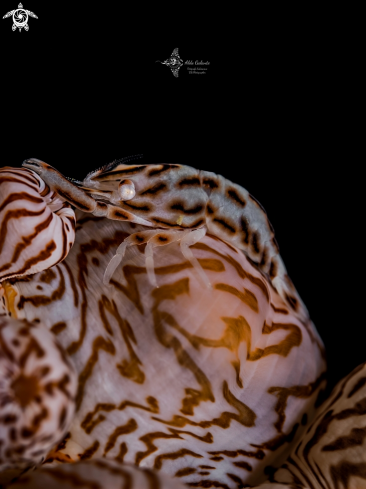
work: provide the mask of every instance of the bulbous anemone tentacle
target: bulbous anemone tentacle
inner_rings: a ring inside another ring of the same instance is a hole
[[[0,170],[0,281],[14,277],[32,274],[49,268],[61,261],[66,257],[75,240],[75,215],[70,205],[53,192],[35,172],[24,168],[22,169],[5,167]]]
[[[77,386],[77,377],[73,366],[62,348],[48,329],[35,321],[31,322],[3,316],[0,319],[0,470],[13,469],[23,469],[41,463],[51,448],[63,438],[70,425],[75,409],[75,398]]]
[[[357,367],[349,374],[337,383],[328,399],[319,406],[315,414],[314,419],[298,443],[294,445],[288,458],[278,470],[270,475],[270,480],[256,489],[279,489],[293,487],[300,489],[318,488],[323,487],[338,489],[342,488],[357,489],[366,488],[366,452],[365,448],[366,420],[366,362]]]

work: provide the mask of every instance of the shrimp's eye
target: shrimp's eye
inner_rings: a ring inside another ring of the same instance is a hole
[[[118,188],[118,193],[121,199],[121,200],[125,201],[130,200],[135,196],[135,188],[134,184],[131,180],[127,179],[120,181]]]

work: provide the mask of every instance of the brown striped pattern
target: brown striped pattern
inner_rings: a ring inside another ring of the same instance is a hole
[[[325,383],[323,346],[280,260],[272,228],[261,205],[247,191],[217,175],[178,165],[131,166],[124,174],[123,164],[90,174],[98,182],[114,184],[116,175],[149,180],[140,192],[146,200],[125,202],[126,210],[100,202],[96,214],[131,219],[128,211],[152,214],[156,225],[167,228],[153,239],[171,244],[156,251],[155,270],[159,287],[154,289],[146,279],[144,256],[143,227],[115,222],[79,213],[77,244],[68,256],[74,237],[74,215],[70,208],[33,171],[5,168],[0,171],[0,273],[4,272],[0,289],[0,483],[5,482],[9,469],[29,467],[47,457],[41,469],[18,480],[17,487],[59,487],[83,485],[97,488],[109,484],[129,488],[179,488],[180,481],[191,487],[283,489],[366,489],[366,365],[362,365],[337,385],[329,399],[321,405],[321,393]],[[191,263],[184,260],[169,228],[197,228],[204,224],[212,234],[191,247],[213,286],[212,290],[202,289],[193,272]],[[109,287],[103,287],[101,277],[118,244],[133,233],[135,246],[131,248]],[[47,241],[40,246],[36,239],[46,231],[63,239]],[[256,221],[250,221],[243,210],[255,206]],[[262,238],[270,236],[271,250]],[[77,370],[77,384],[69,355]],[[233,244],[246,252],[247,260]],[[76,413],[71,424],[75,397]],[[19,274],[19,280],[4,280]],[[54,260],[62,247],[61,259]],[[217,235],[233,243],[223,243]],[[52,338],[57,335],[62,347]],[[262,223],[262,230],[252,227]],[[271,286],[279,291],[285,303]],[[176,478],[169,480],[164,472]]]
[[[21,468],[40,463],[52,446],[63,438],[74,414],[77,378],[72,365],[52,334],[46,328],[35,321],[30,323],[25,320],[15,319],[4,315],[0,320],[0,470],[17,467]]]
[[[61,489],[72,488],[95,489],[184,489],[186,486],[171,478],[165,475],[146,468],[139,468],[129,464],[120,464],[114,461],[106,459],[93,459],[72,464],[68,464],[52,468],[44,467],[34,472],[26,474],[14,484],[10,486],[13,489],[37,489],[44,488]]]
[[[328,400],[317,410],[314,422],[309,426],[301,440],[294,448],[284,465],[274,474],[269,471],[271,484],[267,484],[268,489],[274,489],[278,487],[276,483],[286,482],[299,489],[361,489],[366,488],[366,363],[362,364],[337,384]]]
[[[211,233],[237,246],[265,273],[279,294],[299,318],[305,321],[309,319],[307,310],[287,274],[285,266],[280,256],[273,228],[263,207],[246,189],[211,172],[198,170],[184,165],[130,165],[113,163],[89,174],[82,182],[68,180],[57,170],[46,163],[36,159],[30,159],[23,162],[23,166],[37,173],[60,197],[80,210],[113,220],[122,220],[157,228],[194,230],[203,227]],[[128,187],[125,194],[123,189],[126,182]]]
[[[308,312],[287,274],[285,266],[279,254],[279,248],[274,236],[274,230],[263,207],[246,189],[214,173],[195,169],[184,165],[130,165],[121,164],[114,166],[110,165],[88,174],[81,184],[82,188],[94,198],[105,200],[107,191],[116,196],[120,181],[127,175],[134,186],[136,193],[133,199],[127,202],[110,200],[123,209],[132,211],[135,215],[148,221],[154,227],[173,229],[192,229],[206,226],[209,233],[217,236],[233,244],[244,251],[246,255],[266,273],[276,290],[299,318],[308,321]],[[104,193],[98,196],[97,191]]]
[[[37,174],[29,170],[5,167],[0,170],[0,281],[13,277],[32,274],[50,267],[63,260],[67,255],[75,239],[75,217],[70,205],[49,189]]]
[[[157,248],[154,257],[158,288],[153,288],[147,279],[143,244],[129,247],[121,266],[117,269],[109,287],[103,285],[102,278],[106,267],[121,242],[129,235],[146,229],[141,226],[96,217],[77,211],[78,219],[76,241],[66,259],[49,270],[4,285],[7,307],[30,320],[38,319],[52,331],[71,358],[78,372],[77,410],[65,440],[49,453],[44,468],[59,463],[104,457],[169,474],[192,487],[218,487],[237,488],[239,483],[257,483],[267,478],[266,466],[279,465],[285,460],[294,442],[299,440],[307,425],[300,423],[305,412],[310,423],[317,395],[324,384],[325,365],[322,344],[310,320],[302,322],[274,290],[265,276],[236,248],[213,236],[207,236],[190,248],[212,283],[212,289],[203,288],[196,278],[192,265],[184,259],[177,242]]]

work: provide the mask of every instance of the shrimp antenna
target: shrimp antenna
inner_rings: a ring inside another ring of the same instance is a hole
[[[138,154],[136,155],[129,156],[118,160],[115,160],[112,162],[90,173],[86,178],[90,175],[94,173],[95,173],[95,171],[100,171],[104,172],[113,170],[116,167],[121,164],[126,164],[131,161],[134,160],[143,158],[143,154]]]

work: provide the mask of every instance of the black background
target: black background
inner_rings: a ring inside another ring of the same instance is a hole
[[[256,12],[219,12],[215,20],[210,13],[162,11],[139,3],[132,13],[119,1],[66,7],[60,1],[46,4],[26,0],[22,4],[37,15],[38,19],[29,18],[29,31],[12,31],[12,18],[1,20],[2,165],[19,166],[25,158],[35,157],[44,160],[69,177],[81,179],[90,171],[121,157],[143,153],[147,163],[179,163],[219,173],[249,190],[264,206],[275,229],[282,256],[292,279],[308,308],[327,349],[330,387],[366,359],[364,351],[365,322],[362,316],[364,261],[362,159],[356,149],[361,137],[361,63],[357,57],[358,33],[353,26],[354,16],[346,17],[343,11],[271,11],[261,5]],[[166,60],[177,46],[182,60],[210,61],[206,75],[189,74],[186,66],[181,67],[179,78],[174,77],[168,67],[156,62]],[[6,0],[1,3],[2,15],[16,7],[17,0]]]

